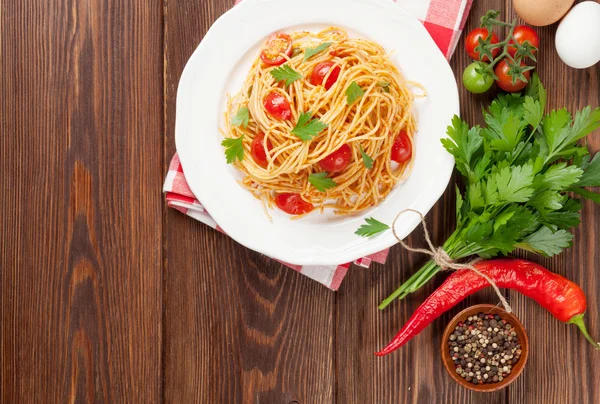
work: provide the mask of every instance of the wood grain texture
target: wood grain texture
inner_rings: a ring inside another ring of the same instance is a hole
[[[512,291],[510,297],[515,313],[523,322],[528,331],[531,348],[529,362],[520,378],[509,389],[508,402],[528,402],[594,404],[600,402],[600,359],[598,354],[584,338],[575,326],[561,323],[532,301]],[[585,317],[590,334],[600,339],[600,256],[597,249],[600,230],[600,206],[587,201],[582,210],[582,223],[574,232],[574,246],[553,259],[544,259],[527,253],[522,256],[544,265],[549,269],[572,280],[581,286],[588,298],[588,311]],[[553,109],[565,107],[573,113],[588,105],[596,107],[600,104],[600,64],[584,70],[571,69],[560,61],[554,48],[555,25],[539,29],[541,40],[538,72],[548,91],[548,108]],[[600,130],[587,137],[589,148],[594,152],[600,151]],[[513,11],[509,10],[511,17],[515,16]]]
[[[233,0],[90,1],[60,0],[47,2],[0,0],[0,165],[4,174],[0,180],[0,320],[0,403],[119,403],[386,404],[390,403],[545,404],[600,402],[600,360],[574,326],[563,325],[534,303],[515,293],[505,293],[530,334],[531,354],[523,375],[506,390],[490,394],[473,393],[456,386],[442,367],[438,346],[445,325],[456,312],[470,304],[497,302],[493,292],[482,291],[440,318],[399,352],[381,359],[371,353],[384,345],[444,277],[440,275],[424,289],[380,313],[375,306],[426,260],[394,247],[387,264],[351,269],[337,294],[173,210],[166,208],[159,191],[174,148],[175,96],[184,65],[212,23],[232,6]],[[587,321],[592,335],[600,336],[600,257],[596,251],[600,207],[585,202],[582,225],[575,231],[575,247],[553,259],[529,258],[579,283],[588,295]],[[542,42],[538,70],[549,92],[549,108],[566,106],[570,111],[600,102],[600,66],[582,71],[570,70],[559,60],[553,48],[555,25],[539,30]],[[436,244],[441,244],[455,226],[455,194],[450,188],[426,218]],[[470,95],[459,84],[462,117],[472,124],[482,123],[481,106],[489,104],[492,95]],[[478,26],[479,16],[492,7],[513,17],[511,2],[476,0],[465,30]],[[458,82],[468,60],[461,41],[451,64]],[[410,244],[424,246],[422,229],[409,236]],[[588,141],[594,151],[600,150],[599,132]]]
[[[166,250],[164,268],[165,301],[164,308],[164,403],[252,403],[256,404],[334,402],[335,377],[333,363],[335,294],[313,281],[259,254],[246,249],[229,238],[175,211],[169,211],[166,215],[164,234]],[[176,89],[184,65],[214,20],[229,8],[233,2],[186,0],[166,3],[165,24],[165,94],[167,131],[165,165],[175,152],[173,137]]]
[[[162,9],[142,1],[112,2],[93,0],[85,1],[0,1],[0,161],[3,171],[0,190],[1,346],[1,403],[85,403],[159,402],[161,391],[161,263],[162,199],[158,190],[162,175],[162,82],[158,79],[162,74]]]

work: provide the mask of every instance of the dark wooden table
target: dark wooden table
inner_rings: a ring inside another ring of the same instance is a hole
[[[381,313],[375,306],[425,260],[394,247],[388,263],[367,269],[353,268],[337,293],[233,242],[229,238],[165,206],[160,187],[174,149],[175,96],[178,81],[186,61],[214,20],[230,7],[232,0],[76,1],[0,0],[0,182],[1,356],[0,403],[262,403],[266,404],[311,403],[368,404],[401,403],[600,403],[600,352],[595,352],[574,327],[561,324],[533,302],[515,293],[506,293],[529,332],[532,350],[525,373],[509,388],[494,394],[474,394],[457,386],[442,369],[438,347],[444,326],[458,308],[442,317],[402,350],[386,358],[375,358],[371,352],[382,346],[442,279]],[[582,224],[575,232],[575,246],[554,259],[532,258],[581,285],[589,298],[588,324],[593,335],[600,336],[600,256],[597,248],[600,229],[600,206],[584,203]],[[600,104],[600,67],[577,71],[563,65],[553,50],[555,25],[540,29],[542,41],[538,70],[549,91],[549,106],[573,109]],[[454,226],[454,194],[451,187],[427,218],[437,244],[442,242]],[[462,116],[471,123],[481,122],[480,109],[490,98],[471,96],[460,87]],[[476,0],[466,29],[476,27],[480,15],[490,8],[501,8],[509,17],[514,15],[510,2]],[[451,62],[458,79],[468,60],[460,49]],[[496,302],[493,294],[479,293],[460,306],[478,302]],[[600,150],[600,132],[589,138],[591,149]],[[419,230],[409,238],[412,244],[423,243]]]

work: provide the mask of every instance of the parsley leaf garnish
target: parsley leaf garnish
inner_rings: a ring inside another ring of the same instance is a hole
[[[332,179],[327,177],[327,172],[321,172],[319,173],[314,173],[309,175],[308,179],[309,183],[313,185],[316,189],[322,192],[332,188],[336,187],[337,185]]]
[[[362,158],[364,164],[367,169],[371,169],[373,165],[373,159],[368,155],[366,154],[361,145],[360,150]]]
[[[366,224],[361,225],[356,231],[355,234],[364,237],[371,237],[384,231],[389,229],[389,226],[371,217],[365,219]]]
[[[306,61],[313,56],[325,50],[331,46],[333,44],[330,42],[325,42],[321,44],[314,48],[306,48],[304,57],[304,61]]]
[[[297,124],[291,132],[302,140],[307,141],[312,140],[316,136],[322,131],[329,126],[317,119],[312,119],[312,113],[309,111],[300,114]]]
[[[379,84],[377,85],[381,86],[386,93],[390,93],[389,87],[391,83],[383,81],[381,81],[377,83]]]
[[[238,111],[236,115],[231,119],[230,123],[235,126],[243,126],[245,129],[248,125],[249,121],[249,111],[247,107],[243,107],[238,110]]]
[[[225,147],[225,152],[227,163],[230,164],[237,160],[241,162],[244,156],[243,140],[244,134],[238,138],[230,138],[224,139],[221,143],[222,146]]]
[[[364,95],[364,91],[354,80],[347,89],[346,91],[347,99],[347,105],[349,106],[353,104],[356,100]]]
[[[286,86],[290,85],[294,82],[304,77],[301,74],[292,69],[289,65],[286,64],[271,70],[270,73],[274,78],[277,82],[284,81]]]

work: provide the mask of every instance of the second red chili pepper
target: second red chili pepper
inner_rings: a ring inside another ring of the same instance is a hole
[[[490,277],[498,286],[515,290],[535,300],[556,318],[563,322],[577,325],[589,342],[593,344],[595,348],[600,349],[600,344],[592,339],[588,333],[582,318],[586,310],[586,298],[583,291],[578,285],[559,275],[551,272],[541,266],[529,261],[518,259],[498,259],[479,262],[474,266],[480,271]],[[490,285],[485,279],[468,269],[464,269],[455,272],[435,291],[428,298],[415,312],[401,330],[385,348],[374,354],[381,356],[389,354],[402,346],[420,332],[435,319],[470,295]]]

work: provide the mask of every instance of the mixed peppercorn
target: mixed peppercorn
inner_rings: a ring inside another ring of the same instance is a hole
[[[498,315],[486,314],[481,312],[476,315],[470,316],[463,322],[459,322],[450,336],[448,342],[448,348],[458,374],[466,380],[475,384],[493,383],[500,382],[510,374],[514,365],[518,362],[522,352],[520,343],[517,334],[514,330],[512,325]]]

